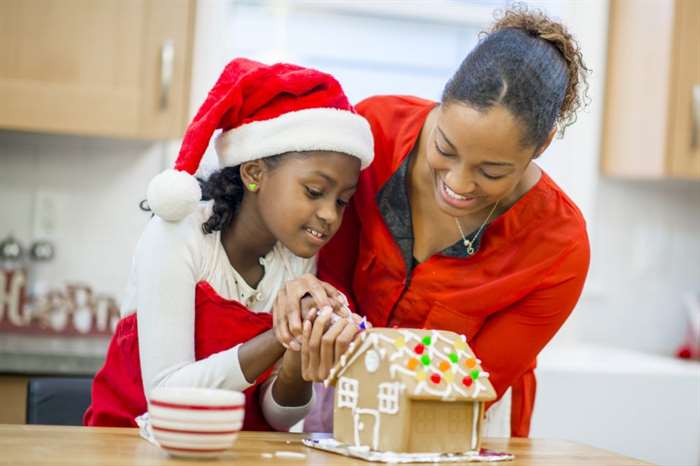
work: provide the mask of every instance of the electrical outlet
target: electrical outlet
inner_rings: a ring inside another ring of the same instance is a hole
[[[58,228],[60,208],[60,195],[47,191],[37,191],[35,195],[35,200],[33,210],[33,240],[39,240],[41,239],[46,240],[54,238]]]

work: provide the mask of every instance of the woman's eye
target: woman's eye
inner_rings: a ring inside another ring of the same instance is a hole
[[[484,170],[482,169],[480,169],[481,174],[487,178],[493,180],[501,179],[502,178],[507,175],[498,175],[490,174]]]
[[[349,203],[349,202],[342,199],[338,199],[337,201],[337,205],[341,208],[345,208]]]
[[[317,189],[311,188],[305,185],[305,189],[307,194],[311,199],[315,199],[320,198],[323,194],[323,192]]]
[[[440,147],[436,140],[435,145],[435,147],[438,152],[443,156],[448,157],[452,157],[455,155],[446,152],[440,148]]]

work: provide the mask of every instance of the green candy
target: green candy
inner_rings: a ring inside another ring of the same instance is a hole
[[[476,370],[472,370],[470,374],[471,378],[475,381],[479,378],[480,372],[478,369],[474,369]]]
[[[427,355],[423,355],[421,358],[421,360],[422,364],[426,366],[430,365],[430,363],[431,361],[429,356]]]
[[[458,358],[459,359],[457,354],[453,352],[454,353],[449,354],[449,358],[451,362],[456,364],[458,362]]]
[[[431,344],[431,337],[429,336],[425,336],[424,338],[423,336],[422,343],[426,346],[430,346]]]

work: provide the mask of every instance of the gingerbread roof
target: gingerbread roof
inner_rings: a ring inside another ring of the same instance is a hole
[[[418,399],[465,400],[488,401],[496,398],[496,392],[488,379],[489,374],[481,368],[480,361],[466,344],[466,337],[449,331],[406,329],[372,328],[359,334],[351,344],[346,352],[332,369],[329,376],[325,381],[326,385],[335,385],[338,378],[364,354],[370,351],[375,353],[365,355],[365,363],[361,366],[365,371],[378,366],[380,360],[389,362],[390,379],[399,381],[403,384],[405,393],[411,398]]]

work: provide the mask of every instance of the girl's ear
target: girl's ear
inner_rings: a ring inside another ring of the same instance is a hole
[[[246,189],[254,192],[258,190],[266,172],[267,167],[262,160],[255,160],[241,164],[240,170],[241,178]]]
[[[547,138],[543,144],[538,148],[532,158],[534,159],[540,156],[549,146],[553,140],[557,133],[557,129],[556,124],[551,130],[547,137]]]

